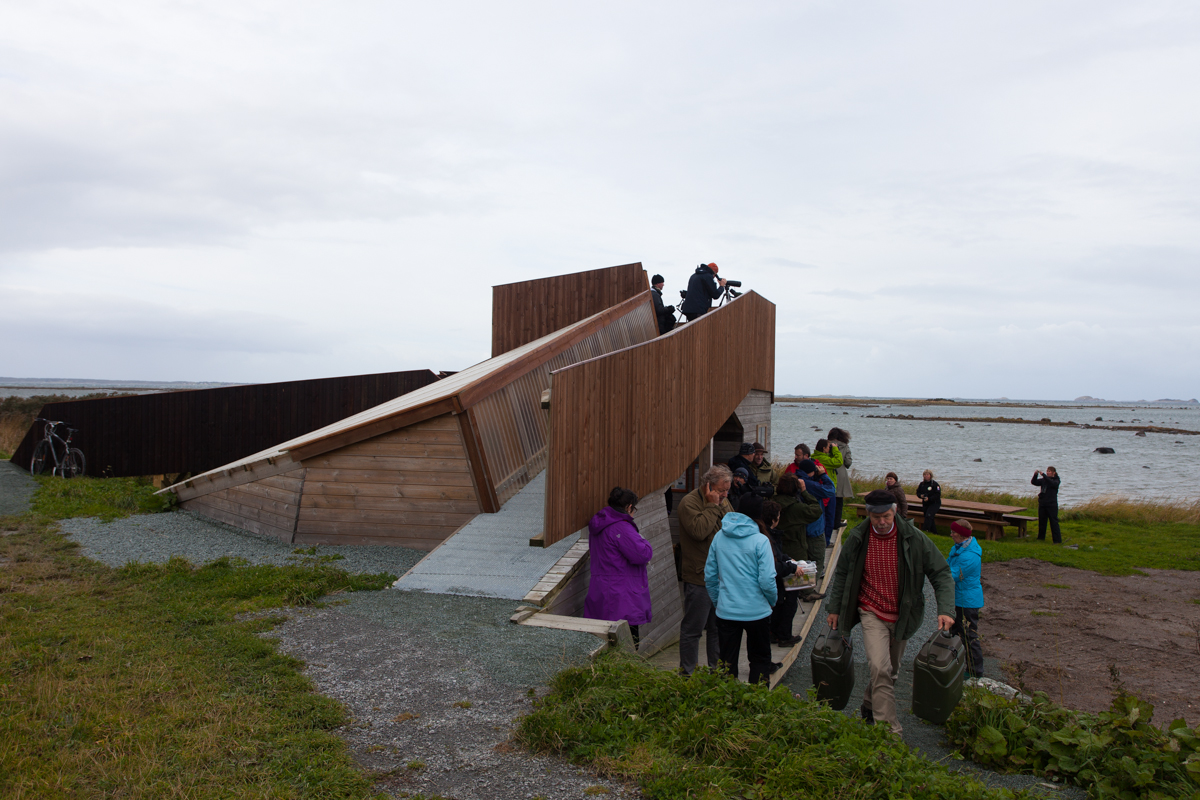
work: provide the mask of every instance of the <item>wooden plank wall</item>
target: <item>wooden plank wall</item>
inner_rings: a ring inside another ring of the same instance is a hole
[[[648,280],[640,262],[541,279],[493,286],[492,353],[494,357],[600,312],[649,289]]]
[[[514,495],[546,466],[548,413],[539,406],[542,393],[550,387],[552,370],[651,340],[658,335],[652,304],[648,301],[636,304],[621,316],[498,389],[471,407],[472,420],[479,434],[492,483],[501,505]]]
[[[602,504],[613,485],[622,485],[642,495],[676,479],[706,445],[752,389],[774,392],[775,305],[752,291],[702,317],[645,343],[552,372],[547,495],[544,541],[547,546],[579,529]]]
[[[280,539],[285,542],[293,542],[305,471],[302,467],[282,474],[265,477],[256,481],[218,490],[181,502],[183,508],[246,530]]]
[[[46,404],[41,416],[66,422],[79,429],[74,440],[86,454],[90,475],[132,476],[191,472],[195,474],[216,468],[330,424],[437,381],[439,377],[429,370],[398,372],[75,401]],[[32,427],[13,456],[13,462],[28,469],[32,449],[41,434],[40,425]]]
[[[304,460],[303,465],[306,471],[295,538],[295,543],[354,544],[388,544],[430,550],[481,511],[472,480],[467,454],[456,418],[447,414]]]

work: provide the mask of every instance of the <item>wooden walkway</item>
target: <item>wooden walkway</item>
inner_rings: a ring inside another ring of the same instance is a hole
[[[782,663],[783,667],[770,676],[770,687],[774,688],[783,678],[797,659],[814,627],[820,632],[823,617],[824,599],[808,603],[800,602],[793,623],[793,635],[801,635],[800,641],[791,647],[772,646],[772,661]],[[827,549],[825,576],[819,587],[820,592],[828,592],[841,548],[842,527],[836,534],[831,549]],[[677,670],[679,666],[679,648],[677,642],[650,656],[649,663],[666,670]],[[739,659],[738,672],[739,681],[747,682],[749,678],[749,665],[746,655],[746,646],[744,637]],[[702,634],[698,652],[704,664],[706,635]]]

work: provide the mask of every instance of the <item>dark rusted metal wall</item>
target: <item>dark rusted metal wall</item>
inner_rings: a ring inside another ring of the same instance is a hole
[[[74,441],[84,452],[90,475],[128,476],[203,472],[237,460],[335,422],[437,381],[439,376],[428,370],[410,371],[320,379],[52,403],[43,408],[41,417],[64,421],[79,429]],[[11,460],[27,470],[34,445],[42,434],[42,425],[34,423]]]
[[[551,375],[551,389],[544,543],[548,546],[583,527],[605,501],[613,486],[627,487],[642,497],[670,483],[682,474],[751,390],[774,391],[775,337],[775,305],[752,291],[732,302],[650,341],[556,370]]]
[[[648,279],[640,262],[618,266],[497,286],[493,286],[492,339],[492,357],[497,356],[614,306],[649,289]]]

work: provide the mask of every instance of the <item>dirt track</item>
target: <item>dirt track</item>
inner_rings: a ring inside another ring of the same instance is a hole
[[[1154,723],[1160,725],[1182,717],[1191,727],[1200,724],[1200,603],[1200,572],[1169,570],[1144,570],[1145,576],[1109,577],[1087,571],[1056,566],[1029,558],[983,566],[983,580],[986,608],[981,619],[985,656],[1005,664],[1010,684],[1045,692],[1055,701],[1072,708],[1091,711],[1105,711],[1111,697],[1110,665],[1116,665],[1127,688],[1155,705]]]

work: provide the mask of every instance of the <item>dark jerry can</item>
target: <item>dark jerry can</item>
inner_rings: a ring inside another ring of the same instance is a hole
[[[935,724],[943,725],[962,697],[966,658],[966,649],[960,637],[945,631],[938,631],[933,634],[921,649],[914,662],[914,672],[912,696],[912,714]]]
[[[829,702],[832,709],[841,710],[846,706],[854,686],[855,675],[851,640],[842,637],[838,630],[828,630],[816,638],[811,655],[811,670],[818,700]]]

